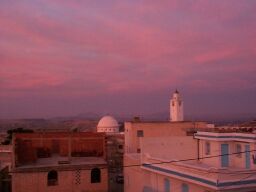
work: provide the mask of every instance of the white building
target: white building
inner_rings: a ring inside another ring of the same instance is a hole
[[[97,132],[114,133],[115,133],[119,132],[119,126],[117,121],[114,117],[107,115],[109,116],[103,116],[105,117],[101,118],[97,126]]]
[[[173,96],[170,102],[170,106],[171,114],[170,113],[171,122],[125,122],[125,143],[124,166],[124,191],[127,192],[141,191],[146,192],[240,192],[256,192],[256,128],[251,126],[247,129],[222,129],[214,128],[214,125],[210,125],[205,122],[195,122],[183,121],[183,103],[178,91],[176,91]]]
[[[146,192],[213,192],[217,191],[222,192],[251,192],[256,191],[256,163],[255,144],[256,136],[254,132],[234,132],[231,130],[223,130],[207,129],[204,131],[199,131],[192,136],[187,136],[183,135],[172,136],[165,134],[154,137],[149,137],[145,134],[140,136],[140,154],[136,153],[126,153],[124,157],[125,169],[125,192],[141,191]],[[163,131],[158,129],[159,133]],[[184,124],[179,122],[178,124]]]
[[[183,102],[179,92],[176,90],[173,94],[173,95],[170,101],[170,121],[182,121],[184,120],[183,107]]]

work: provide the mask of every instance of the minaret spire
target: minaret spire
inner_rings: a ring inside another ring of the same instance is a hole
[[[179,91],[176,89],[172,96],[172,97],[170,101],[170,121],[182,121],[184,120],[183,109],[183,102],[180,95]]]

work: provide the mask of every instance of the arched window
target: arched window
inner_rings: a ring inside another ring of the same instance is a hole
[[[101,181],[101,172],[99,168],[93,168],[91,171],[91,183],[100,183]]]
[[[58,175],[57,171],[53,170],[49,172],[48,173],[47,178],[47,182],[48,186],[51,186],[58,185]]]

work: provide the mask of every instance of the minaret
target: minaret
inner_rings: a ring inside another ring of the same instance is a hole
[[[176,88],[176,91],[174,92],[172,97],[170,101],[170,121],[174,122],[177,121],[182,121],[184,120],[183,109],[183,102],[179,93]]]

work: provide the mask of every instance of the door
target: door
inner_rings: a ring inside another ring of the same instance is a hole
[[[221,167],[228,167],[229,165],[229,154],[228,156],[229,152],[229,145],[227,144],[221,144]]]
[[[245,165],[246,169],[250,169],[250,145],[245,145]]]

